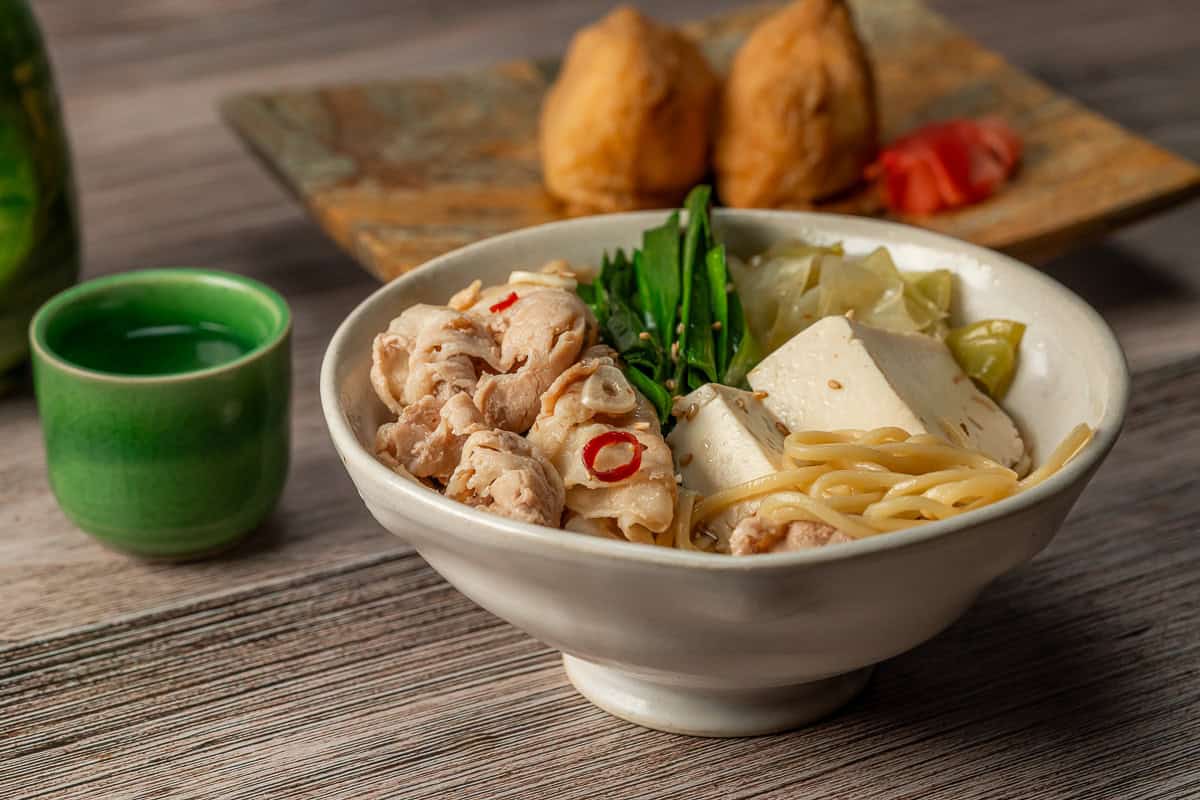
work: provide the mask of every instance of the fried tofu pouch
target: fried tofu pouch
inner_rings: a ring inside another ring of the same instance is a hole
[[[630,7],[619,7],[599,22],[579,31],[571,42],[560,75],[547,94],[540,117],[539,142],[543,174],[548,191],[566,204],[569,214],[600,213],[642,208],[665,208],[679,205],[688,189],[707,175],[711,140],[711,128],[719,93],[719,82],[696,44],[679,32],[657,24]]]
[[[796,0],[758,24],[737,53],[723,91],[715,154],[715,167],[719,194],[724,203],[736,207],[801,207],[849,188],[859,181],[877,149],[878,117],[872,68],[843,0]]]

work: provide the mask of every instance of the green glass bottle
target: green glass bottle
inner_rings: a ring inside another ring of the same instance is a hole
[[[75,282],[79,271],[80,245],[71,162],[54,83],[40,31],[26,0],[0,0],[0,392],[28,357],[27,328],[33,313],[47,298]]]

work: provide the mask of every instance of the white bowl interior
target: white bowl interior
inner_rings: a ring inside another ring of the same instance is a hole
[[[788,212],[716,211],[715,228],[732,253],[748,258],[780,240],[791,238],[822,244],[842,243],[849,255],[864,255],[879,246],[886,246],[901,270],[947,269],[956,274],[954,324],[999,316],[1027,324],[1016,377],[1003,405],[1018,423],[1037,464],[1077,423],[1084,422],[1098,429],[1098,441],[1110,443],[1119,426],[1125,403],[1125,364],[1114,337],[1096,313],[1071,292],[1043,274],[999,254],[907,226],[845,216]],[[378,290],[339,334],[352,355],[337,362],[333,379],[340,392],[340,405],[359,442],[370,451],[376,428],[387,414],[369,389],[370,345],[373,336],[412,303],[444,303],[451,294],[477,278],[486,284],[502,282],[512,270],[536,268],[553,258],[564,258],[576,265],[597,265],[604,249],[638,247],[643,230],[664,220],[666,212],[644,212],[588,218],[529,229],[473,245],[442,257]]]

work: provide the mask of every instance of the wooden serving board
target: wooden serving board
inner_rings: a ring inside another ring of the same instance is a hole
[[[522,61],[448,76],[241,95],[223,101],[223,115],[255,152],[307,206],[325,230],[380,279],[389,280],[441,253],[485,237],[564,216],[541,186],[535,127],[542,95],[553,80],[558,61]],[[950,117],[1000,114],[1025,138],[1024,162],[1015,180],[989,201],[960,211],[907,221],[1034,261],[1200,193],[1200,167],[1127,131],[1006,63],[915,0],[851,0],[858,24],[876,66],[884,142],[927,122]],[[748,31],[775,6],[759,6],[686,26],[702,41],[715,66],[723,70]],[[872,214],[881,212],[873,193],[866,190],[821,209]]]

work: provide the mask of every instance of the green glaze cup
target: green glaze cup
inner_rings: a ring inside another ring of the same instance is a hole
[[[42,305],[29,327],[34,379],[52,490],[65,513],[81,528],[110,546],[144,557],[194,558],[225,549],[258,525],[278,502],[288,466],[290,386],[290,314],[286,302],[266,285],[235,275],[199,269],[160,269],[125,273],[92,280],[63,292]]]

